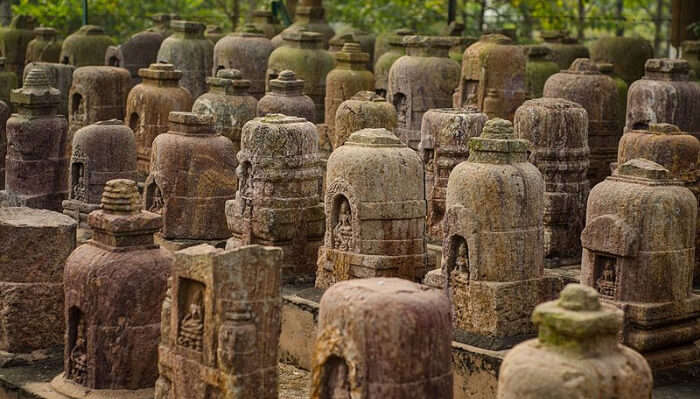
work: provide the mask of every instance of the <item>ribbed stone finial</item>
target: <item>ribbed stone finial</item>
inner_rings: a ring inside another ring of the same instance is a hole
[[[562,308],[575,311],[592,311],[599,310],[601,307],[598,294],[594,288],[577,284],[569,284],[561,292],[558,304]]]
[[[296,75],[294,71],[290,70],[284,70],[278,75],[278,80],[285,81],[292,81],[296,80]]]
[[[25,79],[23,85],[26,88],[30,88],[49,89],[49,82],[46,73],[43,69],[39,68],[32,68],[29,73]]]
[[[343,45],[341,52],[352,53],[360,53],[362,52],[362,48],[360,47],[360,43],[354,42],[345,42]]]
[[[242,75],[239,69],[222,69],[218,71],[217,72],[216,77],[219,78],[225,79],[238,80],[242,79]]]
[[[103,210],[110,213],[131,214],[135,214],[140,212],[142,208],[137,185],[133,180],[125,179],[115,179],[107,182],[105,186],[101,202]]]
[[[586,74],[596,74],[600,73],[598,67],[591,59],[587,58],[577,58],[571,65],[569,69],[570,72]]]
[[[514,131],[512,122],[504,119],[499,118],[495,118],[487,121],[484,126],[481,136],[482,138],[503,139],[512,139],[514,136]]]

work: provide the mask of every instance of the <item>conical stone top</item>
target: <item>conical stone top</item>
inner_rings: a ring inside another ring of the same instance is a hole
[[[626,177],[634,179],[665,181],[671,183],[672,176],[668,170],[662,166],[652,161],[640,158],[636,158],[628,161],[618,167],[613,173],[613,177]]]
[[[379,102],[386,102],[386,98],[382,96],[373,91],[360,91],[355,94],[351,99],[352,100],[360,101]]]
[[[335,54],[335,59],[339,62],[361,65],[366,64],[369,60],[369,53],[363,52],[359,42],[345,42],[341,50]]]
[[[270,88],[272,92],[283,93],[288,94],[296,94],[301,95],[303,90],[304,84],[304,80],[298,79],[294,71],[290,70],[284,70],[279,74],[277,79],[272,79],[270,82]]]
[[[368,128],[357,131],[350,136],[345,143],[345,145],[353,145],[365,147],[406,147],[406,145],[402,143],[400,139],[389,130],[382,128]]]
[[[123,214],[136,214],[140,212],[142,207],[137,185],[133,180],[125,179],[115,179],[107,182],[105,186],[101,201],[103,211],[110,213]]]
[[[48,106],[57,105],[60,101],[60,91],[50,86],[46,72],[40,68],[33,68],[29,73],[24,80],[23,87],[12,91],[11,96],[11,102],[15,104],[27,106]]]
[[[499,118],[494,118],[486,122],[480,136],[471,138],[469,142],[470,154],[468,162],[491,163],[503,163],[526,162],[529,143],[527,140],[519,139],[515,138],[513,126],[512,122]]]
[[[172,64],[168,63],[153,63],[147,68],[141,68],[138,70],[138,74],[141,78],[145,79],[154,80],[170,80],[179,81],[181,78],[183,73],[179,70]]]
[[[250,80],[243,79],[242,74],[239,69],[221,69],[216,72],[216,77],[207,77],[207,83],[210,87],[224,88],[228,94],[233,94],[233,90],[240,91],[245,91],[249,88],[251,84]]]
[[[600,74],[598,67],[591,59],[587,58],[578,58],[572,63],[570,67],[566,72],[574,74],[595,75]]]

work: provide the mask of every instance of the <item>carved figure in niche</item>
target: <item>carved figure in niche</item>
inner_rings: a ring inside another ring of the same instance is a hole
[[[343,197],[338,206],[338,211],[337,224],[333,227],[334,248],[345,251],[349,251],[354,247],[353,242],[352,219],[352,215],[350,205],[347,199]]]
[[[615,258],[598,255],[597,259],[599,274],[595,284],[598,292],[603,296],[615,298],[616,290],[616,281]]]
[[[152,195],[152,200],[151,205],[147,211],[160,214],[164,205],[163,199],[162,197],[162,193],[158,185],[154,183],[153,185],[154,187]]]
[[[469,264],[467,246],[465,240],[460,237],[457,242],[456,256],[455,263],[455,267],[459,272],[467,274],[469,273]]]
[[[77,94],[74,97],[74,108],[75,112],[73,114],[73,120],[77,122],[87,122],[87,112],[85,104],[81,95]]]
[[[394,96],[394,104],[396,108],[397,112],[397,120],[398,126],[406,126],[408,122],[408,107],[405,94],[399,93]]]
[[[190,305],[188,314],[183,317],[178,338],[178,344],[187,348],[197,351],[202,351],[202,338],[204,326],[203,321],[203,308],[201,292],[196,293],[193,301]]]
[[[74,185],[72,189],[72,198],[79,201],[87,202],[87,192],[85,174],[85,169],[83,163],[74,163],[74,175],[73,177]]]
[[[76,331],[75,343],[70,354],[70,361],[71,365],[69,378],[81,385],[85,385],[87,376],[87,355],[85,335],[86,335],[84,319],[79,316],[78,325]]]
[[[170,397],[171,382],[161,374],[155,384],[155,395],[154,399],[169,399]]]
[[[232,368],[237,357],[241,355],[248,355],[254,353],[256,349],[256,329],[253,320],[253,315],[249,304],[238,303],[232,312],[227,313],[227,320],[220,328],[218,336],[219,340],[218,345],[218,356],[222,363],[225,367]]]
[[[348,367],[345,361],[338,357],[334,357],[327,362],[325,373],[326,373],[326,384],[323,386],[326,387],[327,391],[322,393],[321,398],[326,399],[351,399]]]
[[[238,192],[243,203],[243,207],[241,209],[241,214],[244,215],[248,210],[252,210],[253,182],[253,175],[250,162],[243,162],[236,168],[236,172],[238,179]]]

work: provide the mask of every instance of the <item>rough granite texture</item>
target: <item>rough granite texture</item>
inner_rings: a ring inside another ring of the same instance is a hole
[[[681,364],[698,363],[700,359],[700,346],[693,342],[700,339],[700,296],[692,294],[691,288],[695,258],[696,221],[698,204],[694,195],[664,167],[651,161],[637,158],[619,165],[614,174],[592,189],[588,201],[585,228],[581,236],[583,250],[580,282],[596,289],[604,300],[623,309],[625,313],[625,328],[621,335],[622,342],[645,355],[652,369],[656,372]]]
[[[149,172],[152,143],[158,135],[168,131],[168,118],[171,111],[191,111],[193,100],[188,90],[180,86],[180,80],[182,76],[182,71],[176,69],[173,64],[151,64],[150,68],[143,68],[139,70],[139,75],[143,79],[141,83],[131,89],[126,101],[126,125],[132,129],[136,138],[138,158],[139,181],[143,181]]]
[[[545,184],[541,172],[527,160],[528,141],[514,138],[512,122],[497,118],[487,121],[480,136],[469,140],[469,159],[456,166],[449,177],[447,187],[444,238],[442,246],[442,273],[446,278],[445,292],[451,297],[454,309],[454,322],[458,331],[457,340],[494,350],[503,349],[535,332],[528,318],[535,306],[547,298],[547,281],[544,277],[544,228],[543,224]]]
[[[515,46],[510,38],[499,34],[489,34],[481,37],[479,41],[470,46],[465,50],[462,63],[461,76],[458,89],[454,94],[453,105],[457,109],[469,105],[475,106],[490,118],[502,118],[512,121],[516,109],[527,99],[527,57],[521,48]]]
[[[689,80],[690,67],[686,60],[670,59],[649,59],[645,67],[646,72],[643,78],[631,84],[629,88],[625,130],[644,129],[653,123],[669,123],[677,126],[683,131],[693,135],[700,140],[700,112],[696,112],[700,106],[700,82]]]
[[[558,65],[560,70],[564,70],[569,69],[574,60],[581,58],[589,58],[590,54],[588,49],[585,45],[581,44],[574,38],[568,36],[568,32],[558,31],[546,31],[541,34],[544,41],[543,45],[551,49],[552,53],[552,60]]]
[[[614,72],[630,85],[644,75],[644,66],[646,61],[654,56],[654,51],[653,47],[649,41],[638,37],[604,37],[595,41],[590,47],[590,57],[595,63],[604,62],[614,64]]]
[[[226,217],[232,235],[227,244],[228,249],[253,244],[267,245],[281,247],[284,253],[280,261],[284,280],[290,280],[295,278],[306,279],[314,274],[318,250],[323,237],[324,221],[322,198],[322,172],[318,150],[318,134],[315,126],[304,119],[277,114],[271,114],[251,121],[244,126],[241,139],[241,149],[237,154],[238,166],[236,172],[238,179],[238,189],[233,200],[226,202]]]
[[[367,91],[373,91],[375,82],[373,74],[365,67],[370,54],[363,52],[358,43],[352,42],[348,42],[343,45],[342,49],[335,53],[336,67],[328,73],[326,80],[325,111],[325,123],[329,129],[329,135],[333,135],[335,130],[336,112],[340,105],[345,101],[355,96],[358,92]]]
[[[114,44],[111,38],[105,34],[104,30],[101,26],[89,25],[84,25],[77,31],[68,36],[63,42],[60,57],[60,63],[73,65],[77,68],[88,66],[95,66],[104,65],[106,51],[108,47]]]
[[[0,101],[0,190],[3,190],[5,187],[5,157],[7,150],[7,140],[6,127],[7,121],[10,116],[10,107],[4,101]]]
[[[386,101],[386,99],[372,91],[361,91],[356,93],[353,97],[341,103],[338,107],[335,114],[335,127],[334,131],[330,132],[330,142],[333,148],[336,149],[345,143],[352,133],[367,128],[383,128],[393,132],[397,125],[397,115],[396,110],[392,104]]]
[[[73,80],[73,74],[76,68],[74,66],[57,63],[32,62],[26,65],[24,71],[24,78],[26,78],[30,71],[35,68],[39,68],[43,70],[47,76],[50,86],[60,90],[60,101],[58,105],[57,111],[59,115],[68,116],[69,114],[69,95]]]
[[[667,169],[675,179],[680,180],[700,201],[700,183],[697,162],[700,155],[700,142],[694,137],[679,130],[676,126],[667,124],[653,124],[646,130],[632,130],[625,133],[619,142],[618,164],[623,164],[628,161],[637,158],[643,158],[657,163]],[[700,251],[695,250],[694,285],[700,287]],[[696,223],[695,247],[700,249],[700,223]]]
[[[155,399],[214,398],[248,399],[278,399],[278,353],[281,322],[280,267],[282,252],[279,248],[265,247],[254,245],[226,251],[206,245],[200,245],[176,252],[169,291],[163,303],[161,335],[158,358],[159,377],[155,389]]]
[[[252,82],[241,77],[241,72],[235,69],[222,69],[217,72],[216,77],[206,78],[209,86],[209,91],[196,99],[192,109],[194,113],[209,115],[213,117],[216,132],[231,140],[234,147],[233,151],[236,155],[240,149],[241,131],[245,124],[256,117],[257,99],[248,92]]]
[[[277,79],[284,70],[294,71],[297,77],[304,81],[303,93],[307,95],[315,102],[315,119],[310,122],[320,123],[324,121],[325,110],[326,78],[328,74],[335,66],[335,61],[332,55],[322,48],[321,34],[313,32],[303,31],[295,32],[282,32],[284,39],[284,46],[276,48],[271,54],[268,61],[266,86],[269,91],[272,87],[271,80]]]
[[[295,72],[288,70],[284,70],[279,73],[277,79],[269,80],[269,91],[258,101],[256,114],[260,117],[270,114],[281,114],[303,118],[312,122],[316,120],[315,113],[316,106],[311,98],[303,93],[304,87],[304,81],[297,78]]]
[[[514,123],[516,137],[530,141],[530,160],[541,172],[545,181],[544,226],[545,266],[554,267],[576,264],[580,261],[581,252],[580,235],[584,225],[586,202],[590,188],[587,176],[590,152],[588,146],[588,119],[586,110],[578,104],[567,100],[554,98],[543,98],[527,101],[516,111]]]
[[[197,22],[178,20],[171,23],[174,33],[163,41],[157,55],[157,61],[173,64],[183,74],[179,84],[189,91],[194,99],[207,91],[206,77],[211,76],[214,50],[214,44],[204,37],[204,25]]]
[[[318,321],[318,332],[314,346],[311,393],[311,399],[354,398],[363,399],[383,397],[392,398],[430,398],[451,399],[453,395],[453,376],[450,345],[452,336],[449,299],[438,290],[397,278],[372,278],[338,283],[326,291],[321,300]]]
[[[599,72],[597,65],[588,59],[578,59],[572,64],[570,69],[554,75],[547,80],[543,93],[544,97],[561,98],[577,103],[584,107],[588,114],[588,144],[590,151],[590,165],[588,171],[588,177],[591,188],[610,175],[610,163],[615,162],[617,153],[617,145],[622,133],[622,128],[618,114],[618,89],[614,80],[609,76],[604,75]]]
[[[325,10],[321,0],[300,0],[299,4],[294,8],[295,12],[293,14],[294,23],[272,39],[273,45],[277,48],[284,44],[284,36],[288,33],[303,30],[319,33],[321,42],[321,48],[328,49],[330,40],[335,34],[333,29],[326,20],[325,15]],[[289,8],[292,9],[292,4],[288,4]]]
[[[500,368],[497,399],[552,399],[575,398],[625,399],[651,398],[653,384],[651,371],[647,363],[639,353],[617,342],[617,336],[622,328],[622,311],[608,305],[602,305],[594,289],[571,283],[562,292],[558,300],[541,304],[534,310],[532,318],[539,328],[539,337],[516,346],[506,355]]]
[[[389,72],[387,91],[387,99],[395,106],[398,116],[398,126],[395,132],[400,139],[412,149],[417,150],[420,142],[420,132],[422,119],[425,112],[434,108],[447,108],[451,106],[453,93],[459,82],[459,64],[448,57],[449,48],[455,43],[455,38],[445,37],[413,36],[404,36],[403,44],[406,48],[407,54],[394,62]]]
[[[45,73],[40,69],[34,69],[26,77],[23,88],[14,90],[12,94],[12,101],[17,111],[7,120],[6,129],[7,140],[5,164],[5,189],[9,204],[16,206],[24,206],[61,211],[61,201],[66,200],[68,193],[68,175],[70,147],[67,135],[67,123],[65,117],[55,114],[60,94],[58,90],[50,87]]]
[[[429,241],[441,245],[444,238],[443,230],[444,224],[446,190],[450,173],[460,163],[467,160],[469,156],[469,145],[470,138],[480,136],[484,125],[488,119],[486,115],[480,112],[474,106],[461,109],[447,108],[430,110],[424,114],[421,129],[421,141],[419,152],[424,165],[425,175],[425,191],[427,202],[426,234]]]
[[[132,87],[140,83],[142,79],[139,74],[140,68],[147,68],[152,64],[158,62],[157,55],[165,36],[155,31],[148,30],[135,34],[119,46],[111,46],[106,50],[105,57],[105,65],[126,68],[131,76],[131,83]]]
[[[34,29],[34,34],[35,36],[27,45],[25,57],[25,64],[28,64],[32,62],[42,62],[55,63],[59,62],[62,45],[62,41],[58,40],[56,29],[47,27],[39,27]]]
[[[407,53],[403,44],[403,37],[417,34],[412,29],[399,29],[390,33],[379,35],[375,43],[374,56],[375,62],[373,68],[375,79],[375,86],[378,93],[385,96],[387,91],[388,83],[388,77],[390,69],[394,62]]]
[[[26,63],[25,57],[27,52],[27,46],[35,37],[35,27],[37,23],[36,19],[32,16],[24,15],[15,15],[8,26],[0,28],[0,54],[6,58],[7,71],[14,73],[18,81],[22,80],[24,67]]]
[[[160,339],[161,315],[160,307],[166,294],[167,280],[171,272],[173,257],[171,253],[153,244],[153,235],[162,225],[160,215],[141,210],[141,202],[135,180],[115,179],[106,183],[101,202],[103,208],[89,214],[89,225],[94,231],[93,239],[74,250],[66,262],[64,277],[65,295],[65,314],[64,369],[60,377],[92,390],[131,390],[151,388],[157,379],[158,343]]]
[[[153,142],[149,175],[145,182],[144,195],[144,209],[161,214],[163,218],[162,236],[169,240],[209,240],[224,239],[230,236],[224,216],[225,203],[234,197],[237,185],[234,148],[231,140],[216,133],[212,116],[183,112],[171,112],[169,117],[170,127],[168,132],[158,135]]]
[[[396,136],[386,129],[364,129],[352,134],[343,146],[338,147],[328,159],[326,179],[325,206],[325,240],[318,254],[318,266],[315,285],[319,288],[328,288],[336,282],[356,278],[379,277],[399,277],[413,281],[421,281],[426,271],[425,215],[426,209],[424,196],[423,167],[418,154],[400,141]]]
[[[19,207],[0,207],[0,293],[0,351],[19,353],[28,352],[61,344],[63,335],[63,286],[62,279],[65,261],[75,247],[76,223],[69,217],[52,211]]]
[[[217,42],[214,49],[213,76],[216,76],[216,72],[221,69],[236,69],[240,71],[243,78],[251,82],[250,92],[257,100],[265,96],[265,86],[268,58],[274,49],[271,43],[255,25],[245,25],[241,31],[229,34]]]

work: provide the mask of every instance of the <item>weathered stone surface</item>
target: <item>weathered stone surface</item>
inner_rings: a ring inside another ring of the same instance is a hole
[[[545,46],[534,45],[525,48],[528,59],[526,67],[528,98],[532,99],[541,98],[546,80],[551,76],[559,72],[561,68],[552,60],[552,50]]]
[[[617,153],[617,144],[622,134],[622,128],[619,123],[620,119],[617,114],[618,106],[618,89],[614,80],[610,77],[600,73],[597,66],[590,59],[578,59],[572,64],[570,69],[554,75],[547,80],[543,93],[544,97],[557,98],[562,98],[582,105],[588,113],[588,144],[590,151],[590,163],[588,171],[589,186],[595,186],[610,174],[610,163],[615,162]]]
[[[277,114],[271,114],[248,122],[243,129],[241,139],[241,148],[237,156],[239,165],[236,171],[238,179],[238,189],[233,200],[226,202],[226,217],[232,235],[227,244],[227,249],[253,244],[277,246],[283,248],[283,257],[280,261],[284,280],[296,278],[305,279],[313,274],[324,231],[324,216],[321,196],[322,184],[322,173],[318,151],[318,136],[315,126],[304,119]]]
[[[543,45],[551,49],[552,53],[552,60],[558,65],[560,70],[564,70],[569,69],[574,60],[581,58],[590,58],[590,54],[588,48],[584,45],[579,43],[577,39],[569,36],[568,32],[564,31],[546,31],[541,34],[544,41]]]
[[[294,19],[294,23],[283,31],[273,39],[273,45],[277,48],[286,43],[284,38],[287,33],[296,32],[303,30],[320,33],[321,48],[325,49],[329,49],[329,40],[335,35],[334,31],[325,19],[325,10],[321,0],[300,0],[299,4],[295,8]]]
[[[277,79],[281,72],[285,70],[291,70],[295,72],[298,78],[304,81],[303,93],[307,95],[313,100],[316,107],[314,123],[323,123],[325,112],[326,78],[328,74],[335,66],[335,61],[329,53],[321,48],[321,35],[315,32],[301,31],[282,32],[285,41],[284,46],[276,48],[271,54],[268,61],[267,78],[267,89],[272,89],[271,80]]]
[[[367,70],[373,71],[374,63],[374,50],[376,38],[372,33],[359,29],[351,28],[340,34],[336,34],[329,42],[329,52],[335,57],[338,52],[343,51],[343,48],[346,43],[358,43],[361,50],[361,52],[369,54],[367,60],[365,61]]]
[[[171,64],[158,64],[151,64],[150,68],[143,68],[139,70],[139,75],[144,80],[130,91],[126,101],[126,124],[133,130],[137,145],[139,180],[143,181],[149,172],[152,143],[157,136],[168,131],[168,118],[171,111],[191,111],[193,99],[188,91],[179,84],[183,74]]]
[[[203,398],[236,398],[277,399],[278,373],[277,366],[281,311],[280,282],[280,265],[282,254],[279,248],[252,246],[226,251],[206,245],[200,245],[177,252],[171,280],[172,287],[163,302],[161,336],[158,360],[160,375],[156,384],[155,399]]]
[[[303,118],[309,121],[315,121],[315,105],[313,100],[308,96],[303,93],[304,85],[304,81],[297,78],[296,74],[290,70],[285,70],[280,72],[278,77],[269,81],[269,90],[265,95],[257,104],[257,116],[264,116],[270,114],[283,114],[289,116],[294,116]]]
[[[450,345],[452,334],[449,299],[439,291],[401,279],[389,278],[372,278],[338,283],[325,292],[321,301],[318,332],[315,344],[311,399],[320,399],[362,397],[373,398],[377,397],[406,398],[414,397],[451,399],[453,395],[453,377]]]
[[[177,20],[170,23],[174,33],[163,41],[157,55],[157,60],[172,64],[183,73],[180,85],[190,91],[192,98],[196,98],[207,91],[206,77],[210,76],[212,69],[214,46],[209,40],[204,37],[204,25],[196,22]]]
[[[112,39],[106,35],[104,30],[101,26],[89,25],[84,25],[77,31],[68,36],[63,42],[60,57],[60,62],[64,64],[69,64],[78,68],[86,66],[95,66],[104,65],[105,55],[107,48],[113,44]]]
[[[478,40],[476,37],[466,37],[456,36],[457,44],[452,47],[449,52],[449,57],[457,62],[461,65],[463,58],[464,53],[466,49],[473,44]]]
[[[160,33],[164,39],[173,34],[173,30],[171,27],[172,22],[175,20],[179,20],[181,19],[179,15],[174,13],[157,13],[150,16],[154,24],[154,26],[148,30],[159,33]]]
[[[500,118],[512,120],[516,109],[524,102],[527,96],[527,77],[526,70],[527,58],[522,49],[512,44],[512,40],[505,36],[497,34],[489,34],[481,37],[479,41],[468,47],[464,53],[459,86],[454,95],[453,107],[460,108],[469,105],[475,106],[490,118]]]
[[[405,36],[402,43],[406,48],[407,54],[394,62],[389,71],[387,93],[387,98],[396,108],[398,116],[398,126],[395,134],[406,144],[416,151],[420,142],[420,125],[425,112],[433,108],[450,108],[453,90],[459,85],[459,65],[448,57],[449,48],[454,44],[454,39],[447,37]]]
[[[9,204],[17,206],[24,206],[61,211],[61,201],[66,200],[68,193],[68,150],[67,125],[65,117],[56,114],[56,107],[59,102],[59,90],[50,87],[45,73],[40,69],[34,69],[26,77],[23,88],[14,90],[12,94],[12,100],[17,112],[9,118],[6,125],[7,143],[7,152],[5,160],[5,186]]]
[[[142,82],[142,78],[138,75],[141,68],[147,68],[152,64],[157,62],[157,54],[165,36],[159,32],[148,30],[137,33],[132,36],[122,44],[118,46],[111,46],[106,50],[105,57],[105,65],[124,68],[128,70],[131,76],[132,82],[132,87]]]
[[[63,290],[62,277],[66,258],[75,247],[76,223],[68,216],[46,210],[15,207],[0,207],[0,298],[0,305],[3,310],[0,314],[0,350],[8,352],[29,352],[62,343],[63,307]]]
[[[426,236],[430,242],[442,244],[443,238],[443,220],[445,213],[445,202],[448,179],[453,169],[460,163],[467,160],[469,156],[469,150],[468,145],[470,138],[479,136],[488,118],[474,107],[468,107],[463,109],[446,108],[442,109],[432,109],[424,114],[421,129],[421,142],[419,152],[424,165],[425,176],[427,207]]]
[[[5,157],[7,149],[7,144],[6,125],[7,121],[10,116],[10,108],[4,101],[0,101],[0,189],[4,189],[5,185]]]
[[[153,235],[162,225],[160,215],[142,211],[137,186],[133,180],[117,179],[106,183],[102,200],[102,209],[89,214],[89,224],[95,233],[93,240],[77,248],[66,261],[64,278],[65,294],[65,313],[64,370],[54,381],[54,388],[61,392],[61,380],[69,380],[86,388],[97,390],[93,394],[99,395],[100,390],[135,390],[151,388],[157,379],[158,342],[160,338],[161,316],[160,308],[166,293],[167,280],[170,275],[173,259],[170,253],[153,244]]]
[[[363,129],[372,128],[383,128],[393,132],[397,126],[397,115],[396,110],[392,104],[387,102],[385,98],[371,91],[361,91],[356,93],[353,97],[341,103],[336,110],[334,129],[330,134],[329,140],[334,150],[345,143],[352,133]]]
[[[682,58],[688,61],[691,70],[694,74],[694,80],[700,80],[700,41],[684,41],[681,46],[682,50]]]
[[[227,35],[218,42],[214,48],[213,75],[220,69],[236,69],[240,71],[243,77],[251,82],[250,92],[257,100],[265,96],[265,84],[268,59],[274,49],[271,43],[255,25],[245,25],[241,31]]]
[[[628,93],[629,85],[614,72],[614,65],[609,63],[598,63],[597,66],[601,73],[610,77],[615,81],[618,91],[618,107],[617,116],[621,127],[625,125]]]
[[[209,91],[198,98],[192,108],[193,112],[212,116],[213,118],[216,132],[232,140],[235,155],[240,150],[241,136],[241,130],[245,124],[256,117],[257,101],[248,91],[251,85],[250,81],[242,78],[241,72],[235,69],[222,69],[217,72],[216,77],[206,78],[209,86]]]
[[[34,28],[34,34],[35,36],[27,45],[25,57],[25,64],[28,64],[32,62],[44,62],[55,63],[59,62],[62,45],[62,41],[58,40],[57,36],[57,32],[54,28],[44,27]]]
[[[133,132],[119,120],[108,120],[87,126],[77,131],[73,138],[72,153],[70,160],[69,187],[68,200],[63,201],[63,213],[70,216],[78,222],[78,241],[83,241],[91,235],[89,231],[80,231],[88,228],[88,214],[93,211],[99,209],[105,186],[108,181],[115,179],[137,179],[137,147]]]
[[[576,398],[625,399],[651,398],[652,376],[647,362],[637,352],[617,343],[617,335],[622,328],[622,311],[608,305],[601,305],[595,290],[576,284],[569,284],[562,292],[559,300],[541,304],[535,309],[532,318],[539,328],[539,338],[528,341],[517,346],[507,354],[500,369],[497,399],[543,399]]]
[[[442,272],[447,280],[446,291],[451,296],[454,308],[454,319],[459,341],[490,349],[503,349],[534,333],[534,328],[528,318],[536,305],[549,297],[548,282],[543,276],[544,256],[543,229],[544,195],[545,185],[541,173],[527,159],[528,141],[514,138],[512,123],[502,119],[492,119],[485,123],[481,136],[470,140],[468,161],[458,164],[448,178],[443,246]]]
[[[364,91],[374,91],[374,75],[365,67],[370,54],[362,51],[358,43],[352,42],[348,42],[343,45],[342,49],[335,53],[336,67],[328,73],[326,80],[325,111],[325,123],[329,129],[329,135],[333,135],[335,128],[336,112],[338,108],[344,101],[349,99],[359,92]]]
[[[57,113],[60,115],[69,116],[69,94],[73,79],[73,74],[75,70],[75,66],[57,63],[33,62],[26,65],[24,71],[24,77],[25,79],[32,69],[37,68],[42,69],[45,73],[48,79],[50,86],[60,90],[60,101],[57,108]]]
[[[625,133],[619,142],[618,165],[636,158],[643,158],[657,163],[667,169],[674,179],[680,180],[700,200],[700,182],[698,178],[697,160],[700,155],[700,142],[694,137],[680,131],[675,125],[661,124],[651,124],[647,130],[632,130]],[[695,250],[694,285],[700,287],[700,251]],[[700,223],[696,223],[695,247],[700,249]]]
[[[339,281],[357,278],[376,277],[398,277],[419,282],[426,272],[425,227],[425,204],[422,162],[415,151],[402,144],[398,138],[386,129],[365,129],[355,133],[341,146],[334,151],[328,159],[325,196],[326,224],[324,244],[319,251],[316,287],[326,288]]]
[[[388,77],[390,69],[394,62],[406,54],[403,44],[403,36],[415,35],[415,31],[408,29],[399,29],[390,33],[379,35],[376,40],[374,53],[375,57],[374,71],[376,91],[380,94],[386,96],[388,81]]]
[[[681,130],[700,138],[700,113],[696,111],[700,105],[700,83],[689,80],[689,65],[685,60],[663,59],[649,59],[645,67],[646,73],[643,78],[631,84],[629,88],[625,130],[643,130],[653,123],[668,123],[678,126]]]
[[[144,208],[149,211],[162,214],[163,220],[162,236],[166,239],[211,240],[227,238],[229,234],[224,216],[225,202],[234,197],[237,183],[235,172],[235,156],[231,140],[216,133],[212,116],[183,112],[171,112],[169,117],[170,127],[169,131],[160,135],[153,140],[150,169],[150,174],[146,180],[144,192]]]
[[[205,38],[209,40],[213,45],[216,45],[220,39],[227,35],[219,25],[207,25],[204,34]]]
[[[0,54],[6,58],[7,71],[14,73],[17,80],[21,80],[23,76],[23,72],[25,64],[25,58],[29,42],[33,40],[35,36],[34,30],[37,21],[33,16],[23,15],[17,15],[13,17],[9,26],[0,28]]]
[[[700,363],[700,347],[694,342],[700,338],[700,296],[691,293],[694,263],[694,249],[698,203],[694,195],[663,166],[644,159],[633,159],[618,166],[616,172],[591,190],[588,202],[585,228],[581,236],[583,250],[581,272],[581,283],[596,288],[602,299],[623,309],[625,313],[625,328],[621,335],[622,343],[644,354],[654,372],[680,364]]]
[[[10,71],[7,66],[5,57],[0,57],[0,101],[3,101],[9,104],[11,100],[11,92],[20,86],[16,73]]]
[[[588,119],[586,110],[581,106],[568,100],[553,98],[543,98],[525,102],[516,112],[514,121],[515,133],[518,138],[527,140],[531,143],[530,152],[530,160],[542,173],[545,183],[544,208],[544,242],[545,266],[556,267],[578,263],[581,255],[580,234],[584,226],[586,202],[590,188],[587,176],[590,152],[588,146]]]
[[[129,73],[126,69],[107,66],[89,66],[76,69],[73,75],[72,85],[69,92],[69,121],[68,144],[66,148],[66,157],[70,157],[72,140],[76,131],[85,126],[98,122],[112,119],[125,120],[124,116],[128,94],[131,87],[131,78]]]
[[[598,63],[602,62],[614,64],[614,72],[630,85],[644,75],[644,66],[646,61],[654,56],[654,51],[650,42],[644,39],[637,37],[603,37],[594,42],[590,47],[591,60]]]
[[[277,35],[282,31],[282,27],[275,18],[271,11],[266,9],[259,9],[252,12],[252,24],[258,29],[263,32],[264,37],[271,39]]]

